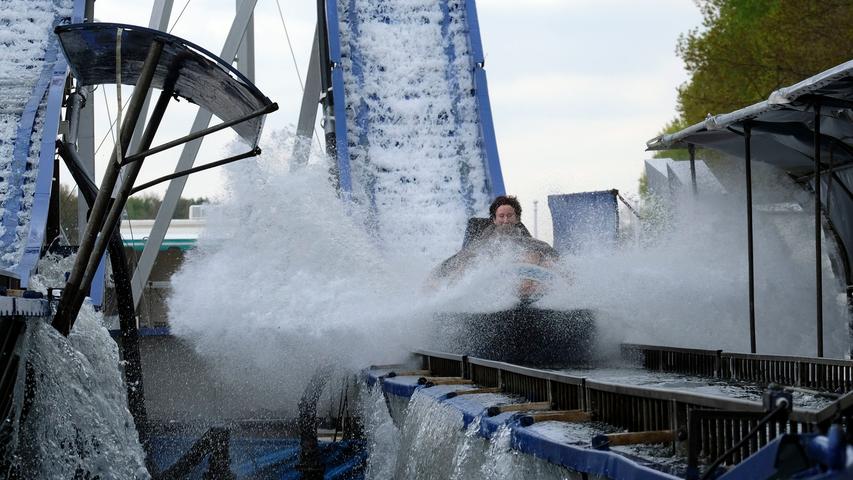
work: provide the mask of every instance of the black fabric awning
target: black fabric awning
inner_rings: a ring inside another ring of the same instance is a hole
[[[121,84],[135,85],[150,47],[156,39],[164,44],[151,87],[161,88],[171,72],[175,77],[175,94],[207,110],[225,122],[237,119],[271,105],[272,101],[261,93],[245,76],[217,56],[194,44],[178,37],[156,30],[130,25],[107,23],[84,23],[56,27],[56,31],[64,54],[75,77],[83,85],[116,84],[117,52],[120,59]],[[263,125],[264,115],[237,124],[232,127],[251,147],[256,147]],[[120,50],[117,40],[119,29],[121,33]]]

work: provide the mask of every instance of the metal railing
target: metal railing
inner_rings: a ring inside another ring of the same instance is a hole
[[[843,393],[853,390],[853,361],[848,360],[776,355],[765,355],[727,352],[720,350],[707,350],[633,344],[623,344],[621,349],[624,358],[640,363],[645,368],[652,370],[706,376],[720,379],[753,382],[762,384],[777,383],[788,386]]]
[[[432,352],[424,350],[417,350],[412,353],[417,355],[421,355],[421,369],[428,370],[435,376],[456,376],[470,378],[466,372],[467,368],[467,363],[466,356],[440,352]]]
[[[422,357],[423,368],[439,366],[442,370],[432,372],[437,375],[461,375],[481,387],[500,387],[505,394],[521,396],[532,402],[550,401],[554,410],[584,410],[593,413],[593,419],[633,432],[668,430],[681,433],[680,438],[686,438],[689,463],[696,465],[701,459],[713,460],[742,439],[766,413],[761,402],[659,388],[624,385],[471,357],[422,350],[415,353]],[[724,463],[732,466],[757,451],[782,433],[802,433],[824,428],[830,422],[853,411],[853,393],[849,393],[820,410],[793,409],[786,419],[771,422],[753,438],[726,459]],[[677,371],[682,361],[691,372],[726,372],[724,365],[739,365],[741,354],[723,357],[722,352],[654,347],[664,353],[647,355],[649,368]],[[750,366],[784,365],[783,360],[798,357],[773,357],[775,364],[760,363]],[[829,366],[841,361],[800,358],[800,365],[806,360],[818,360],[817,364]],[[771,369],[773,378],[782,378],[783,372],[791,372],[791,368]],[[653,347],[632,345],[628,349],[635,352]],[[750,370],[735,368],[736,373]],[[673,439],[673,447],[680,441]]]

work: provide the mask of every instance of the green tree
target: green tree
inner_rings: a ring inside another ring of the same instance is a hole
[[[691,78],[678,88],[678,106],[679,120],[688,126],[701,121],[709,114],[726,113],[766,99],[772,91],[792,84],[853,58],[853,2],[846,0],[803,1],[799,0],[695,0],[703,16],[702,28],[694,29],[679,37],[676,50]]]
[[[656,158],[671,158],[677,160],[685,160],[689,159],[689,152],[685,149],[674,149],[672,150],[666,150],[656,151],[653,156]],[[682,118],[676,117],[668,123],[659,134],[660,135],[675,133],[689,126]]]
[[[64,184],[60,184],[60,227],[68,239],[69,243],[74,244],[78,243],[78,233],[77,188]]]
[[[60,184],[60,226],[71,244],[78,243],[78,221],[77,216],[78,192],[76,187],[65,184]],[[129,198],[125,208],[129,219],[154,219],[163,200],[151,193]],[[185,219],[189,217],[189,207],[196,204],[209,203],[208,199],[204,197],[192,198],[185,198],[181,197],[178,202],[172,219]]]
[[[156,216],[162,202],[162,199],[154,194],[149,193],[138,196],[129,198],[126,207],[128,218],[133,219],[154,219]],[[189,206],[204,203],[208,203],[208,199],[204,197],[192,198],[182,198],[178,200],[172,219],[185,219],[189,217]]]

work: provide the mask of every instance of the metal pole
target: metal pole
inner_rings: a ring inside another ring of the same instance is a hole
[[[688,144],[688,148],[690,164],[691,180],[693,193],[695,196],[698,192],[696,177],[695,160],[695,144]]]
[[[822,230],[821,201],[821,188],[820,165],[821,149],[820,126],[820,103],[814,104],[814,159],[815,181],[815,208],[814,212],[815,232],[815,249],[816,319],[817,353],[817,357],[823,357],[823,322],[822,299],[822,253],[821,236]]]
[[[337,160],[334,105],[334,100],[332,92],[332,85],[327,23],[325,0],[317,0],[317,33],[319,40],[320,75],[322,96],[325,139],[327,155],[332,162],[336,188],[340,189],[340,173]]]
[[[254,23],[252,14],[249,20],[240,43],[236,57],[238,70],[246,76],[251,82],[255,83],[255,54]],[[240,11],[241,4],[246,0],[236,0],[236,10],[235,14]]]
[[[131,196],[141,191],[166,181],[185,176],[202,171],[227,164],[236,161],[260,155],[262,150],[258,147],[247,152],[230,157],[186,170],[166,175],[153,180],[141,185],[134,187],[130,192]]]
[[[77,149],[87,173],[90,177],[94,178],[95,174],[94,161],[95,156],[94,111],[94,101],[85,101],[81,109],[77,137]],[[88,216],[88,208],[82,193],[78,189],[77,200],[77,234],[75,239],[69,239],[71,243],[79,245],[81,236],[85,228]],[[94,22],[94,0],[86,0],[84,16],[84,22]],[[92,87],[82,87],[78,85],[78,90],[89,99],[94,98]]]
[[[172,148],[178,146],[182,145],[210,134],[233,126],[263,115],[276,111],[278,107],[277,103],[272,103],[241,117],[218,124],[212,127],[204,128],[158,146],[141,151],[128,156],[122,161],[122,166],[128,165],[142,160],[148,157]]]
[[[293,151],[293,160],[290,165],[291,170],[305,165],[308,161],[317,113],[322,89],[320,76],[319,37],[316,27],[312,46],[298,121]]]
[[[66,140],[69,144],[76,145],[80,126],[81,111],[85,105],[86,101],[86,91],[79,88],[70,94],[67,101],[68,103],[68,132],[66,138]]]
[[[138,342],[138,331],[130,281],[129,265],[123,246],[119,230],[115,229],[111,235],[108,247],[113,274],[121,333],[121,353],[125,362],[124,368],[128,401],[128,408],[133,416],[140,440],[146,453],[146,465],[150,472],[154,472],[149,453],[149,432],[147,420],[147,413],[144,400],[144,382]],[[64,160],[87,204],[94,204],[98,189],[86,170],[73,145],[57,141],[58,152]]]
[[[112,192],[119,175],[120,169],[117,156],[117,152],[113,151],[102,181],[96,200],[91,210],[90,217],[80,243],[76,259],[65,288],[67,294],[63,295],[52,323],[54,327],[64,335],[68,335],[79,310],[79,306],[75,308],[74,304],[84,276],[89,257],[96,242],[97,236],[108,208]],[[153,78],[163,45],[160,41],[155,40],[152,44],[142,68],[120,135],[121,150],[126,151],[133,131],[140,116],[142,103]]]
[[[753,223],[752,181],[751,162],[751,127],[748,123],[744,123],[745,152],[746,184],[747,210],[747,222],[748,230],[747,234],[748,250],[749,314],[750,342],[750,349],[751,353],[756,353],[756,335],[755,312],[754,271]]]
[[[121,214],[130,192],[142,166],[143,162],[139,161],[134,163],[127,167],[124,181],[119,189],[100,230],[85,270],[80,289],[76,291],[76,297],[72,306],[75,315],[81,306],[99,265],[101,257],[106,251],[109,240],[120,221]],[[173,90],[171,82],[162,90],[140,141],[139,148],[144,150],[150,147],[172,95]],[[175,66],[173,71],[177,72],[179,67]]]
[[[155,0],[151,13],[148,25],[149,28],[165,32],[167,31],[173,5],[173,0]],[[138,147],[143,131],[144,126],[141,122],[134,131],[128,149],[124,152],[135,152],[139,151]],[[150,88],[146,95],[141,111],[140,118],[146,119],[153,92]],[[126,182],[126,170],[122,170],[119,177],[118,184],[119,186]]]
[[[165,32],[167,31],[173,5],[173,0],[155,0],[154,4],[152,7],[148,28],[158,30]],[[134,131],[129,147],[129,151],[138,151],[138,146],[144,127],[140,124]],[[141,110],[141,117],[146,118],[153,91],[149,89]]]
[[[132,284],[135,305],[138,305],[142,295],[144,285],[146,285],[155,260],[171,221],[174,212],[186,182],[186,177],[179,177],[170,183],[157,214],[155,221],[133,275]],[[257,1],[252,0],[243,2],[233,21],[220,55],[226,62],[231,62],[235,57],[239,44]],[[175,171],[179,172],[192,168],[201,145],[203,137],[185,144]],[[192,133],[208,127],[213,115],[207,110],[199,109],[191,128]]]
[[[538,239],[538,201],[534,199],[533,205],[534,203],[534,231],[533,236]]]

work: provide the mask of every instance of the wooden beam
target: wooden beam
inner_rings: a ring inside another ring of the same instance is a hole
[[[623,433],[606,434],[607,439],[609,446],[644,444],[667,443],[675,441],[677,437],[675,430],[661,430],[659,431],[629,432]]]
[[[457,390],[448,394],[447,397],[451,398],[462,395],[483,394],[497,393],[501,393],[502,389],[498,387],[486,387],[484,388],[477,388],[466,390]]]
[[[426,387],[437,385],[452,385],[473,384],[473,381],[460,377],[422,377],[418,379],[418,384],[428,386]]]
[[[592,412],[589,412],[581,410],[565,410],[563,411],[550,411],[532,414],[521,417],[520,422],[522,426],[528,426],[538,422],[549,421],[558,421],[572,423],[578,423],[587,422],[592,420]]]
[[[399,371],[393,371],[385,375],[390,378],[397,376],[426,376],[430,374],[430,370],[403,370]]]
[[[489,407],[487,410],[487,416],[492,417],[502,413],[518,411],[526,411],[549,410],[551,409],[551,402],[531,402],[515,404],[509,404]]]

